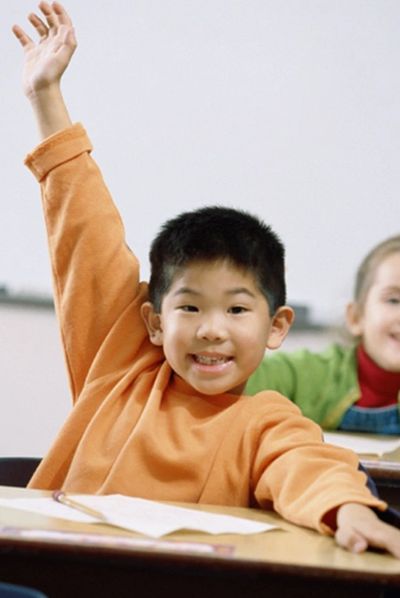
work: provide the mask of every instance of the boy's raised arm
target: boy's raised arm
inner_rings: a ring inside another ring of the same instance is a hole
[[[147,332],[140,314],[140,306],[147,296],[147,286],[139,283],[139,263],[126,244],[123,223],[97,165],[91,156],[91,144],[81,124],[72,125],[60,88],[60,80],[77,46],[71,19],[59,3],[40,2],[39,7],[43,17],[31,13],[28,18],[40,40],[36,44],[19,25],[14,25],[13,32],[23,47],[25,55],[23,78],[24,90],[32,105],[43,141],[27,156],[25,163],[40,182],[53,276],[54,297],[74,402],[80,397],[85,385],[112,372],[121,372],[141,350],[146,351],[149,344]],[[109,335],[112,328],[115,335]],[[112,342],[118,335],[118,342]]]
[[[51,5],[46,2],[40,2],[39,7],[43,15],[43,19],[32,12],[28,18],[39,36],[39,41],[35,43],[19,25],[13,25],[12,31],[23,47],[25,56],[23,72],[23,87],[26,95],[30,101],[35,114],[40,134],[43,139],[71,125],[71,121],[60,90],[60,83],[62,75],[69,63],[77,45],[71,20],[66,12],[60,4],[55,2]]]

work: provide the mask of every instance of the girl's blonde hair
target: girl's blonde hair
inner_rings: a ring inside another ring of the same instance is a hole
[[[374,247],[366,256],[361,263],[357,271],[356,276],[354,290],[354,301],[360,305],[363,305],[374,278],[377,268],[388,255],[396,252],[400,252],[400,235],[396,235],[383,241]]]

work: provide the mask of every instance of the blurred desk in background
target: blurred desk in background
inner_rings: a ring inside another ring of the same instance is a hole
[[[396,436],[382,436],[367,434],[356,434],[345,432],[325,432],[324,435],[326,442],[354,450],[360,456],[360,461],[376,484],[381,497],[393,507],[400,510],[400,438]]]
[[[390,461],[383,457],[372,459],[361,456],[360,460],[363,465],[376,484],[381,497],[393,507],[400,511],[400,460],[396,461]]]

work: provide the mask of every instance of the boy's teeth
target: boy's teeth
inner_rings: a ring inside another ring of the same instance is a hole
[[[209,365],[216,365],[224,363],[227,361],[227,357],[212,357],[201,355],[196,355],[195,358],[197,362],[202,364]]]

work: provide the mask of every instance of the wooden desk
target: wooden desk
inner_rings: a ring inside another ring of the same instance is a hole
[[[230,535],[218,536],[180,532],[167,537],[170,545],[171,541],[195,543],[197,547],[212,544],[225,548],[226,553],[206,554],[190,548],[185,553],[163,548],[163,541],[154,549],[118,547],[57,540],[23,540],[11,532],[7,537],[0,535],[0,580],[34,586],[46,593],[50,598],[111,597],[163,598],[169,593],[176,598],[248,598],[267,596],[298,598],[345,598],[359,594],[366,598],[382,598],[386,589],[400,595],[400,561],[388,555],[371,552],[361,555],[353,555],[338,547],[333,539],[283,522],[276,515],[248,509],[209,507],[210,511],[221,512],[278,523],[283,528],[261,534],[245,536]],[[98,534],[132,538],[132,534],[103,525],[89,526],[1,508],[0,525],[27,529],[62,530],[71,537],[72,532],[94,532]],[[23,489],[0,487],[0,496],[5,497],[44,494]]]

